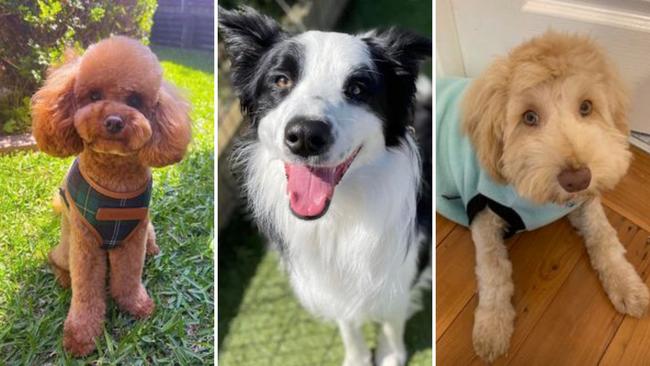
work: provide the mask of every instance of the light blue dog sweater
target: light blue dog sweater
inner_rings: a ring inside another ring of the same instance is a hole
[[[486,171],[480,167],[474,150],[468,137],[461,132],[461,115],[460,106],[464,93],[472,80],[468,79],[449,78],[436,80],[436,150],[437,154],[436,165],[436,208],[439,213],[449,219],[464,226],[468,226],[476,214],[488,207],[509,224],[505,234],[506,238],[521,230],[532,230],[548,224],[566,215],[578,206],[574,204],[564,206],[553,204],[536,204],[519,196],[512,186],[495,183]]]

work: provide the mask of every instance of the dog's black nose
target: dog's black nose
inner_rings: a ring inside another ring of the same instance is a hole
[[[118,133],[124,128],[124,124],[123,120],[119,116],[111,115],[106,118],[104,122],[105,127],[108,132],[114,134]]]
[[[324,153],[333,143],[333,137],[330,125],[324,121],[316,120],[294,119],[286,125],[284,138],[285,144],[292,153],[304,157],[314,156]]]
[[[564,190],[570,193],[581,191],[585,189],[589,186],[591,179],[591,174],[590,169],[586,167],[581,168],[577,169],[568,168],[561,171],[557,177],[558,181]]]

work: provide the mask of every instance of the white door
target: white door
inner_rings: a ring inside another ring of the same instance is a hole
[[[558,30],[590,34],[602,45],[617,64],[632,93],[631,127],[634,132],[631,141],[636,145],[650,151],[650,0],[593,0],[577,1],[563,0],[437,0],[437,75],[477,76],[495,56],[504,54],[523,40],[542,33],[549,28]]]

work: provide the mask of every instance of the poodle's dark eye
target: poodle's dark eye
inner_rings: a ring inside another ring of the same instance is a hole
[[[539,117],[536,111],[528,110],[523,114],[522,118],[522,122],[526,124],[526,125],[533,126],[537,125],[539,121]]]
[[[279,89],[283,90],[291,88],[293,85],[293,83],[291,79],[284,75],[275,76],[274,83]]]
[[[128,96],[126,101],[129,106],[137,109],[141,107],[142,105],[142,99],[140,95],[136,93],[133,93]]]
[[[591,114],[592,113],[593,105],[591,101],[589,100],[583,100],[581,104],[579,110],[580,115],[583,117],[585,117]]]
[[[94,102],[102,99],[102,95],[100,91],[96,90],[92,90],[89,95],[89,99]]]

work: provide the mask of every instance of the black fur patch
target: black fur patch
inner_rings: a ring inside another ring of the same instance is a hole
[[[396,146],[405,135],[407,126],[412,125],[414,98],[416,89],[415,84],[419,69],[419,62],[424,59],[430,57],[432,49],[431,40],[408,31],[392,28],[385,31],[376,32],[363,39],[369,47],[372,59],[383,81],[384,89],[383,101],[371,106],[383,117],[386,146]]]
[[[256,85],[261,73],[260,64],[271,47],[288,38],[288,36],[273,19],[261,14],[249,7],[242,7],[237,11],[230,11],[218,6],[218,21],[220,34],[225,43],[232,64],[231,69],[231,80],[234,88],[239,98],[242,109],[245,113],[254,112],[254,106],[256,95]]]

